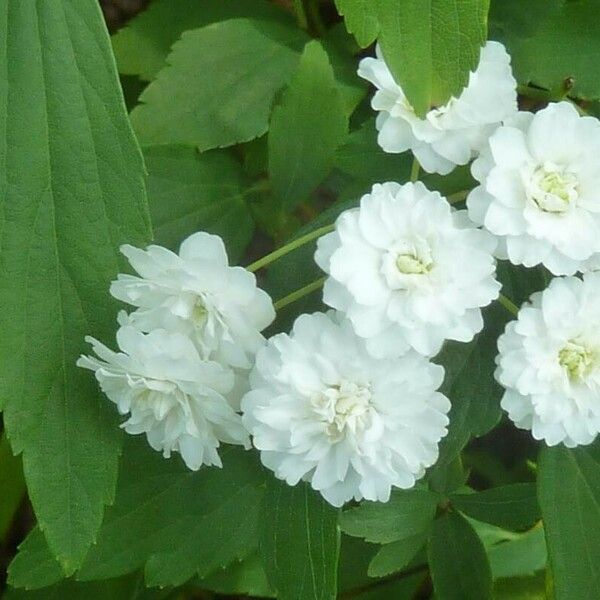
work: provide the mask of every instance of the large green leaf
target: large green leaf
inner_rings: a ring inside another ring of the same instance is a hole
[[[116,577],[145,565],[146,583],[151,586],[180,585],[195,575],[206,576],[215,570],[247,556],[256,550],[259,511],[263,493],[264,477],[256,456],[237,447],[224,447],[220,452],[223,462],[223,469],[203,467],[198,473],[187,470],[178,456],[166,460],[148,448],[144,440],[140,439],[126,445],[115,503],[107,512],[97,543],[91,550],[77,577],[82,580]]]
[[[334,600],[337,595],[337,578],[340,536],[337,526],[338,511],[324,501],[321,496],[303,482],[293,487],[273,478],[269,478],[264,500],[261,541],[260,548],[265,569],[279,600]]]
[[[434,523],[429,542],[428,551],[430,570],[436,596],[441,600],[486,600],[491,599],[492,589],[492,579],[490,567],[483,544],[469,523],[460,514],[451,512],[437,519]]]
[[[494,579],[501,578],[530,576],[541,570],[545,569],[547,560],[547,551],[543,528],[539,526],[513,539],[493,545],[488,550],[488,556]]]
[[[113,36],[112,41],[119,72],[126,75],[136,75],[146,80],[152,80],[164,65],[172,45],[184,31],[200,28],[209,24],[234,18],[250,17],[263,20],[270,20],[292,23],[292,15],[270,2],[263,0],[175,0],[155,0],[148,8],[133,19]]]
[[[560,90],[567,78],[572,78],[572,94],[578,97],[590,99],[600,98],[600,74],[597,67],[600,57],[600,4],[595,0],[568,0],[554,10],[550,16],[543,21],[542,26],[531,35],[522,36],[507,30],[504,40],[512,57],[512,63],[517,79],[524,83],[531,82],[552,90]]]
[[[266,131],[272,102],[276,92],[288,82],[298,61],[299,53],[307,38],[305,33],[297,28],[276,22],[245,19],[233,19],[184,33],[167,59],[168,64],[140,96],[141,104],[131,112],[132,124],[143,144],[182,144],[197,145],[202,150],[245,142],[261,135]]]
[[[297,70],[289,86],[283,94],[280,104],[273,110],[269,132],[269,169],[274,195],[288,211],[307,198],[312,191],[333,168],[335,152],[346,136],[348,124],[343,102],[327,54],[318,42],[314,41],[306,45]]]
[[[200,153],[193,148],[182,146],[154,146],[143,149],[148,173],[148,197],[156,242],[175,250],[184,238],[201,229],[220,236],[224,239],[232,264],[239,259],[251,238],[253,230],[253,221],[243,193],[244,181],[241,165],[230,155],[222,151]]]
[[[539,463],[538,492],[545,528],[549,555],[554,581],[556,600],[596,600],[600,592],[600,443],[596,442],[593,446],[568,449],[561,446],[542,450]]]
[[[450,497],[451,501],[456,508],[475,519],[509,529],[525,529],[534,525],[540,518],[540,511],[537,499],[535,483],[517,483],[470,494],[455,494]]]
[[[4,83],[0,87],[0,266],[0,404],[4,405],[6,429],[14,451],[22,453],[29,493],[40,526],[53,550],[69,573],[77,567],[95,538],[106,503],[113,501],[120,441],[115,412],[100,394],[93,376],[74,366],[78,355],[85,350],[85,334],[108,339],[114,329],[115,305],[109,302],[108,285],[119,269],[117,249],[125,241],[143,245],[150,237],[141,155],[129,127],[102,16],[95,0],[40,0],[36,2],[5,2],[0,13],[0,68]]]
[[[433,106],[445,104],[451,96],[457,96],[468,81],[470,71],[474,70],[479,62],[480,50],[487,37],[487,14],[490,0],[387,0],[335,0],[338,8],[345,18],[348,29],[356,35],[358,41],[364,46],[369,45],[377,34],[386,61],[396,80],[400,84],[418,115],[423,116]]]

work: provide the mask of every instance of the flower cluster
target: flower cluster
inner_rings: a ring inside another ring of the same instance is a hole
[[[272,302],[248,269],[230,266],[221,238],[205,233],[194,234],[182,243],[178,254],[154,245],[144,250],[128,246],[121,248],[137,275],[119,275],[110,288],[113,296],[134,308],[119,315],[118,353],[89,337],[96,357],[81,356],[78,365],[93,370],[102,389],[127,419],[122,425],[129,434],[145,433],[151,446],[166,456],[178,451],[190,469],[219,464],[218,446],[222,442],[258,448],[263,464],[291,486],[304,479],[335,507],[351,499],[388,500],[393,487],[410,488],[438,458],[438,444],[447,432],[450,401],[438,391],[444,377],[444,368],[431,362],[446,340],[469,342],[484,326],[481,310],[499,297],[501,285],[496,279],[496,258],[527,266],[543,265],[558,276],[600,268],[600,168],[596,163],[600,148],[600,122],[581,115],[567,102],[552,104],[535,114],[516,111],[516,85],[504,46],[491,41],[482,49],[480,63],[460,96],[418,118],[380,55],[360,61],[359,73],[378,88],[373,99],[380,145],[387,152],[411,151],[425,170],[444,174],[474,158],[471,169],[479,184],[467,197],[467,210],[454,208],[448,200],[420,182],[375,184],[355,208],[342,212],[331,231],[318,240],[315,261],[326,274],[322,300],[333,311],[298,316],[290,333],[278,333],[266,341],[261,333],[276,318]],[[600,433],[600,273],[587,273],[582,277],[556,278],[544,292],[534,294],[499,340],[496,377],[506,390],[501,404],[515,423],[549,444],[588,444]]]
[[[179,452],[188,467],[195,470],[203,464],[221,466],[217,451],[220,441],[250,447],[249,437],[239,414],[240,399],[246,388],[247,370],[253,365],[255,353],[265,340],[260,332],[273,321],[275,314],[270,297],[257,287],[254,275],[239,267],[230,267],[224,245],[219,237],[200,232],[191,236],[182,243],[178,254],[154,244],[143,250],[124,245],[121,249],[138,275],[120,275],[111,287],[111,295],[137,308],[132,313],[120,313],[117,343],[121,352],[113,352],[93,338],[88,338],[98,358],[82,357],[77,364],[93,370],[102,389],[123,415],[130,414],[122,426],[130,434],[145,433],[150,445],[168,458],[172,452]]]

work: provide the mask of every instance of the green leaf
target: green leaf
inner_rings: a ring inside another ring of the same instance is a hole
[[[552,598],[551,594],[547,593],[546,588],[545,573],[542,571],[531,577],[520,577],[508,579],[501,579],[494,582],[494,600],[548,600]]]
[[[348,124],[341,96],[336,83],[328,56],[319,43],[314,41],[306,45],[297,70],[279,105],[273,110],[269,133],[269,169],[274,195],[288,211],[306,199],[312,191],[330,171],[333,166],[335,152],[346,136]]]
[[[539,520],[541,516],[536,494],[535,483],[517,483],[470,494],[455,494],[450,497],[451,501],[456,508],[472,518],[505,528],[517,530],[529,528]]]
[[[255,19],[271,20],[292,24],[292,16],[273,4],[262,0],[176,0],[155,0],[148,7],[114,35],[112,41],[119,72],[126,75],[136,75],[146,80],[152,80],[165,65],[165,60],[170,51],[171,47],[186,30],[195,29],[217,22],[231,19],[251,17]]]
[[[116,412],[99,392],[94,377],[74,365],[78,355],[86,349],[85,334],[107,339],[114,330],[115,303],[109,302],[108,285],[119,270],[118,247],[123,242],[143,244],[150,238],[141,155],[129,126],[100,9],[95,0],[44,0],[5,3],[0,20],[0,69],[9,85],[0,86],[0,249],[0,331],[0,404],[4,405],[5,426],[14,451],[21,454],[29,493],[39,524],[52,549],[69,573],[82,561],[100,526],[105,504],[113,500],[121,435],[116,423]]]
[[[451,512],[444,515],[434,522],[428,546],[428,551],[430,570],[436,596],[441,600],[486,600],[492,598],[492,577],[490,567],[483,544],[469,523],[460,514]]]
[[[141,103],[131,112],[131,119],[135,130],[143,144],[183,144],[196,145],[202,150],[248,141],[263,134],[267,129],[271,105],[275,95],[289,80],[298,62],[299,52],[307,38],[305,33],[297,28],[276,22],[245,19],[233,19],[184,33],[167,59],[168,64],[140,96]]]
[[[376,38],[379,32],[380,27],[377,9],[377,4],[378,0],[335,0],[336,6],[339,12],[344,18],[347,30],[355,36],[357,41],[362,48],[366,47],[372,43]]]
[[[600,59],[600,4],[595,0],[571,0],[566,2],[544,20],[541,27],[528,37],[520,37],[515,34],[507,33],[505,40],[512,58],[513,69],[518,81],[525,83],[531,82],[551,90],[559,91],[567,78],[573,78],[573,86],[570,93],[580,98],[595,99],[600,97],[600,76],[597,66]]]
[[[6,435],[1,432],[0,440],[0,546],[9,530],[16,512],[21,504],[26,493],[26,490],[21,461],[19,457],[14,456],[11,450]]]
[[[489,15],[490,27],[499,30],[505,34],[517,34],[521,36],[527,36],[533,34],[544,23],[547,18],[560,9],[566,0],[529,0],[525,2],[521,0],[491,0]]]
[[[259,554],[255,553],[240,562],[233,563],[225,569],[216,571],[205,578],[197,579],[194,583],[199,588],[230,596],[235,596],[243,594],[263,598],[270,598],[275,596],[268,582]]]
[[[243,193],[244,181],[241,165],[230,155],[222,151],[200,153],[193,148],[182,146],[154,146],[143,149],[148,172],[147,189],[156,242],[176,250],[183,239],[195,232],[201,230],[221,236],[224,240],[232,263],[238,262],[253,234],[253,221]]]
[[[277,592],[278,600],[334,600],[337,595],[337,576],[340,541],[340,535],[337,526],[338,511],[331,506],[316,492],[303,482],[293,487],[269,477],[264,501],[261,542],[260,546],[263,563],[272,586]]]
[[[404,538],[400,540],[383,545],[370,563],[368,571],[369,576],[374,577],[383,577],[398,571],[400,571],[406,567],[424,545],[428,536],[428,528],[422,533]]]
[[[145,566],[145,579],[148,586],[180,585],[195,575],[202,577],[249,555],[256,550],[260,506],[263,494],[264,476],[256,456],[238,447],[225,446],[220,451],[224,468],[203,468],[197,472],[188,471],[178,456],[166,460],[148,448],[145,440],[139,439],[127,444],[120,476],[115,504],[108,509],[97,543],[91,550],[77,576],[80,581],[115,577]]]
[[[365,501],[360,506],[344,511],[340,516],[340,526],[344,532],[352,536],[361,537],[370,542],[389,543],[423,533],[428,527],[433,519],[439,499],[438,495],[425,489],[415,488],[409,490],[397,490],[393,492],[391,498],[387,503],[369,502]]]
[[[489,0],[402,0],[335,0],[338,9],[345,19],[348,30],[354,33],[362,47],[369,45],[377,35],[386,61],[395,79],[399,83],[418,116],[424,116],[432,107],[445,104],[451,96],[457,96],[468,82],[469,74],[478,66],[481,46],[486,42]]]
[[[547,551],[543,527],[537,527],[514,539],[506,542],[493,545],[488,551],[488,556],[494,578],[505,578],[530,576],[541,570],[545,569],[547,560]]]
[[[494,376],[497,339],[511,315],[503,307],[497,303],[483,310],[485,327],[469,344],[447,341],[440,354],[435,358],[435,362],[443,365],[446,371],[445,379],[441,391],[447,395],[451,401],[449,433],[440,443],[440,458],[437,465],[446,464],[455,458],[472,436],[478,437],[485,434],[497,424],[501,416],[500,399],[503,391],[495,381]]]
[[[45,537],[36,526],[19,546],[17,554],[12,561],[8,570],[8,581],[11,586],[16,588],[37,589],[50,586],[64,579],[65,575],[60,565],[50,552]]]
[[[548,550],[554,578],[556,600],[597,600],[600,586],[600,445],[597,441],[593,446],[570,449],[560,446],[542,449],[538,466],[538,493],[545,527]]]
[[[64,580],[49,587],[32,591],[28,591],[17,589],[9,589],[6,594],[2,596],[3,600],[105,600],[163,600],[171,595],[171,590],[149,590],[143,587],[143,575],[137,573],[124,577],[110,580],[80,583],[72,579]]]

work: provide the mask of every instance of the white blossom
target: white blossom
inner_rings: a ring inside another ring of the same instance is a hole
[[[363,196],[359,208],[346,211],[337,218],[335,231],[319,239],[315,260],[329,276],[324,285],[324,303],[343,312],[351,321],[357,334],[366,339],[369,351],[376,357],[387,357],[401,354],[411,347],[423,354],[431,356],[438,353],[445,338],[466,342],[484,327],[480,308],[487,305],[498,296],[500,285],[495,279],[494,240],[491,235],[472,226],[465,211],[455,211],[439,193],[430,191],[420,182],[401,185],[390,182],[375,185],[370,194]]]
[[[517,111],[516,83],[510,67],[510,58],[502,44],[490,41],[481,50],[480,62],[475,72],[470,73],[468,85],[457,98],[452,98],[443,106],[431,109],[424,118],[418,117],[401,88],[395,81],[384,60],[380,48],[376,50],[377,58],[367,57],[360,62],[358,74],[372,83],[378,89],[372,100],[372,108],[379,112],[376,122],[378,132],[378,143],[385,152],[400,153],[410,149],[425,171],[447,174],[458,165],[465,165],[484,146],[487,139],[501,121]]]
[[[126,322],[145,332],[160,328],[185,334],[193,340],[202,358],[245,369],[251,368],[255,351],[265,342],[261,331],[273,321],[275,314],[270,296],[256,286],[255,275],[240,267],[230,267],[224,245],[220,237],[201,232],[189,236],[181,245],[179,255],[157,245],[151,245],[145,250],[126,245],[120,249],[140,276],[120,274],[111,287],[111,295],[138,308],[127,317]]]
[[[555,278],[545,291],[532,295],[531,301],[520,310],[517,319],[508,324],[504,333],[498,340],[498,349],[496,378],[506,389],[501,404],[518,427],[531,430],[534,438],[545,442],[551,446],[561,443],[568,447],[592,443],[600,431],[600,273],[588,273],[581,279],[575,277]]]
[[[528,267],[542,264],[556,275],[567,275],[600,267],[600,130],[600,121],[591,117],[581,117],[569,102],[554,103],[535,114],[521,113],[510,119],[489,138],[489,148],[473,164],[473,174],[481,183],[468,197],[467,204],[470,216],[475,223],[482,225],[499,239],[497,256]]]
[[[130,326],[120,327],[117,333],[117,342],[121,352],[114,352],[92,337],[86,337],[97,357],[83,356],[77,361],[78,366],[93,370],[102,390],[117,407],[120,414],[130,416],[121,426],[130,434],[145,433],[150,446],[168,458],[172,452],[179,452],[189,469],[198,470],[202,464],[222,466],[217,450],[220,442],[249,446],[248,435],[235,409],[240,399],[235,397],[235,379],[233,371],[215,362],[202,360],[190,339],[179,333],[170,333],[160,329],[145,334]]]
[[[374,359],[366,350],[364,341],[355,334],[350,324],[338,315],[317,313],[298,317],[290,334],[277,334],[258,352],[256,365],[251,374],[251,390],[242,398],[243,421],[253,437],[253,444],[260,450],[262,463],[291,486],[304,479],[331,504],[340,506],[351,498],[388,501],[392,486],[409,489],[438,458],[438,442],[447,433],[449,400],[436,390],[443,381],[444,369],[412,351],[399,358],[383,360]]]

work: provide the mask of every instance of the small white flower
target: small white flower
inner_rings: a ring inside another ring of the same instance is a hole
[[[518,319],[509,323],[498,341],[496,380],[506,388],[501,404],[518,427],[531,430],[534,439],[543,440],[551,446],[561,443],[568,447],[592,443],[600,431],[600,273],[587,273],[582,280],[576,277],[558,278],[553,280],[545,291],[532,295],[530,302],[519,311]]]
[[[465,211],[455,211],[438,192],[431,192],[420,182],[401,185],[392,182],[374,185],[371,193],[362,197],[360,208],[347,210],[338,217],[335,231],[319,239],[315,261],[329,275],[324,288],[324,303],[341,311],[350,319],[357,334],[366,339],[369,351],[376,357],[387,357],[401,354],[411,347],[423,354],[431,356],[439,351],[444,340],[470,341],[483,326],[480,307],[486,306],[498,296],[500,285],[495,279],[494,240],[488,233],[474,228],[468,219]]]
[[[243,420],[253,437],[254,444],[261,452],[261,461],[280,478],[292,486],[305,479],[331,504],[338,507],[351,498],[388,501],[392,486],[409,489],[438,458],[438,442],[447,433],[449,400],[437,391],[443,380],[444,370],[413,351],[397,359],[379,360],[370,356],[362,339],[356,336],[348,322],[337,315],[317,313],[298,317],[290,334],[277,334],[258,352],[256,365],[251,374],[251,389],[242,400]]]
[[[600,130],[600,121],[591,117],[581,117],[569,102],[560,102],[549,106],[535,114],[521,113],[510,119],[490,137],[488,149],[472,165],[473,174],[481,183],[468,197],[467,204],[470,216],[475,223],[482,225],[499,239],[497,256],[528,267],[542,264],[556,275],[567,275],[600,267]]]
[[[140,277],[120,274],[110,287],[114,297],[137,307],[124,321],[146,332],[159,328],[186,334],[194,341],[202,357],[240,368],[250,369],[256,351],[264,342],[261,331],[273,321],[275,314],[270,296],[256,286],[255,275],[240,267],[229,267],[227,255],[220,237],[201,232],[192,235],[181,244],[179,255],[154,244],[143,250],[127,245],[120,248]]]
[[[234,410],[236,403],[233,372],[215,362],[202,361],[191,341],[185,335],[158,330],[145,334],[132,327],[125,326],[117,331],[117,342],[121,352],[114,352],[92,337],[86,338],[99,358],[83,356],[77,362],[78,366],[93,370],[102,390],[117,407],[120,414],[130,416],[121,426],[130,434],[145,433],[151,448],[162,451],[167,459],[172,452],[179,452],[188,468],[196,471],[202,464],[222,466],[217,450],[220,441],[249,447],[249,439],[240,417]]]
[[[385,152],[400,153],[410,149],[425,171],[447,174],[458,165],[464,165],[484,146],[487,139],[501,121],[517,111],[516,83],[510,67],[510,58],[503,45],[497,42],[488,42],[481,50],[480,62],[475,72],[471,73],[468,84],[458,98],[453,98],[444,106],[430,110],[424,118],[418,118],[400,86],[396,83],[383,58],[381,51],[377,48],[377,58],[367,57],[360,62],[358,74],[369,81],[378,89],[372,100],[372,108],[379,112],[376,123],[379,132],[378,143]]]

